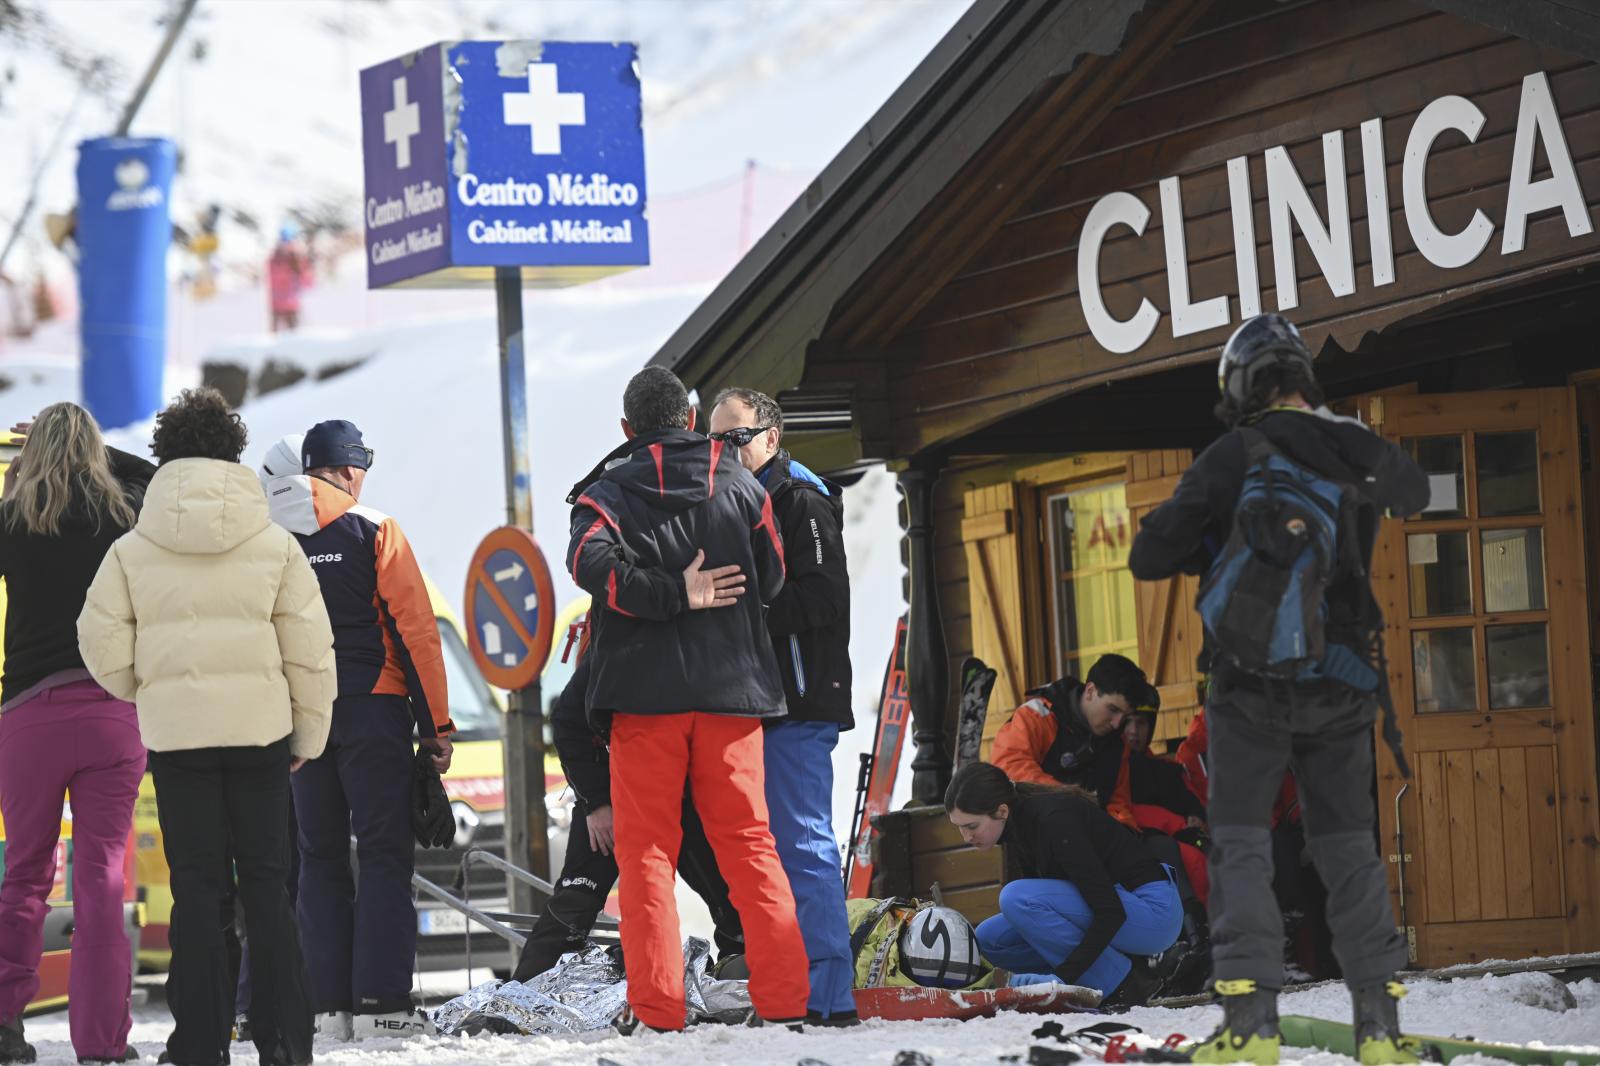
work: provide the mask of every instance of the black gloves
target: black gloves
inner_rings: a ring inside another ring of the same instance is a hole
[[[455,818],[439,774],[433,767],[431,749],[422,748],[417,751],[413,765],[412,820],[414,834],[420,847],[447,847],[452,843],[456,832]]]

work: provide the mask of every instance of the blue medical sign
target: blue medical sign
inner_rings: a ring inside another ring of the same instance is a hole
[[[633,44],[514,41],[444,42],[361,71],[369,287],[489,285],[495,267],[520,266],[525,281],[536,286],[573,284],[649,263],[638,52]]]

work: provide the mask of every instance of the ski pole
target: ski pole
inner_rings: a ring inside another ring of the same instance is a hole
[[[845,845],[845,854],[843,868],[844,884],[849,884],[855,857],[857,840],[864,830],[862,824],[874,761],[874,753],[864,751],[860,756],[860,765],[856,798],[851,821],[852,833]]]

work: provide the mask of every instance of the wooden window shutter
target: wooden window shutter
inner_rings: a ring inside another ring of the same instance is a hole
[[[968,490],[965,495],[962,532],[968,572],[972,653],[998,672],[990,697],[980,756],[987,759],[994,736],[1029,687],[1025,622],[1019,496],[1018,485],[1010,482]]]
[[[1152,740],[1182,739],[1201,705],[1195,661],[1202,641],[1202,626],[1194,607],[1199,581],[1198,577],[1182,576],[1158,582],[1135,582],[1140,664],[1160,691],[1162,708]],[[1191,452],[1174,450],[1137,453],[1129,455],[1126,500],[1135,530],[1142,518],[1173,494],[1182,473],[1192,462]]]

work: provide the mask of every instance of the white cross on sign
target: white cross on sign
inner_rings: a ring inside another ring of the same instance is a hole
[[[506,93],[503,98],[504,123],[508,125],[526,125],[530,127],[532,155],[561,155],[561,127],[567,125],[580,126],[585,124],[585,98],[582,93],[558,91],[556,65],[548,63],[531,63],[528,68],[528,93]]]
[[[395,145],[396,169],[408,169],[411,162],[410,139],[421,131],[420,108],[416,102],[408,102],[406,83],[404,77],[393,79],[393,109],[383,114],[384,142]]]

